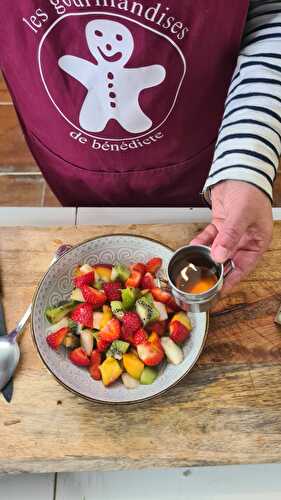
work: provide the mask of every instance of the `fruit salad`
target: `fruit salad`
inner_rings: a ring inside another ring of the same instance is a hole
[[[153,383],[157,378],[161,364],[165,361],[176,365],[181,363],[184,358],[182,346],[190,337],[192,326],[188,315],[178,307],[171,294],[157,286],[157,274],[162,268],[162,259],[154,258],[145,263],[136,263],[128,267],[121,263],[115,265],[101,264],[91,266],[87,264],[81,265],[75,269],[73,277],[73,290],[68,300],[46,309],[45,314],[50,326],[47,331],[46,340],[51,349],[58,350],[63,347],[67,349],[70,362],[80,367],[85,367],[94,380],[101,380],[106,388],[120,379],[126,388],[133,389],[140,384],[148,385]]]

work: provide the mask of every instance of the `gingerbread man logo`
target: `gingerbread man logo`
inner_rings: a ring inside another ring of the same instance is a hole
[[[160,84],[165,80],[166,74],[165,68],[157,64],[145,67],[135,68],[125,68],[126,63],[130,60],[134,49],[134,39],[128,28],[118,22],[107,20],[95,20],[88,23],[86,27],[86,37],[89,49],[96,62],[91,62],[75,56],[69,55],[62,56],[58,62],[61,69],[80,82],[88,91],[80,112],[79,122],[82,128],[90,132],[100,132],[104,130],[109,120],[114,119],[127,131],[133,134],[148,131],[153,123],[140,107],[139,100],[140,93],[145,89],[151,88]]]

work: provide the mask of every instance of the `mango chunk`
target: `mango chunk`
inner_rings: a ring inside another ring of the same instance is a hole
[[[121,375],[122,374],[122,370],[117,360],[111,357],[108,357],[99,367],[102,377],[103,385],[108,386],[117,380]]]
[[[133,353],[127,353],[123,355],[123,361],[124,367],[127,373],[132,377],[137,380],[139,380],[144,369],[144,363]]]

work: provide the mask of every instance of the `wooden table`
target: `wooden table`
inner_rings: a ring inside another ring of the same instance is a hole
[[[244,304],[241,310],[212,318],[206,347],[197,365],[185,380],[163,397],[136,406],[112,407],[91,404],[71,394],[58,384],[46,370],[34,349],[28,329],[21,342],[22,359],[15,378],[15,390],[12,404],[8,406],[0,396],[0,424],[1,434],[0,457],[0,472],[38,472],[165,467],[184,467],[197,465],[235,464],[281,462],[281,344],[280,329],[273,320],[281,300],[281,223],[275,222],[273,244],[254,273],[217,306],[216,312],[222,311],[235,304]],[[76,243],[93,236],[121,232],[146,235],[176,248],[188,241],[203,226],[199,224],[165,226],[159,225],[111,227],[83,226],[48,228],[1,228],[0,249],[0,263],[3,280],[8,327],[12,327],[32,298],[37,283],[48,265],[55,248],[62,242]]]

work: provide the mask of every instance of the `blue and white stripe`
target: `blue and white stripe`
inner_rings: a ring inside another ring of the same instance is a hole
[[[272,187],[277,171],[281,150],[281,0],[251,0],[249,12],[241,50],[226,102],[224,115],[218,138],[213,162],[210,173],[204,188],[205,196],[210,200],[210,188],[219,182],[230,179],[244,181],[254,184],[262,190],[272,199]]]

